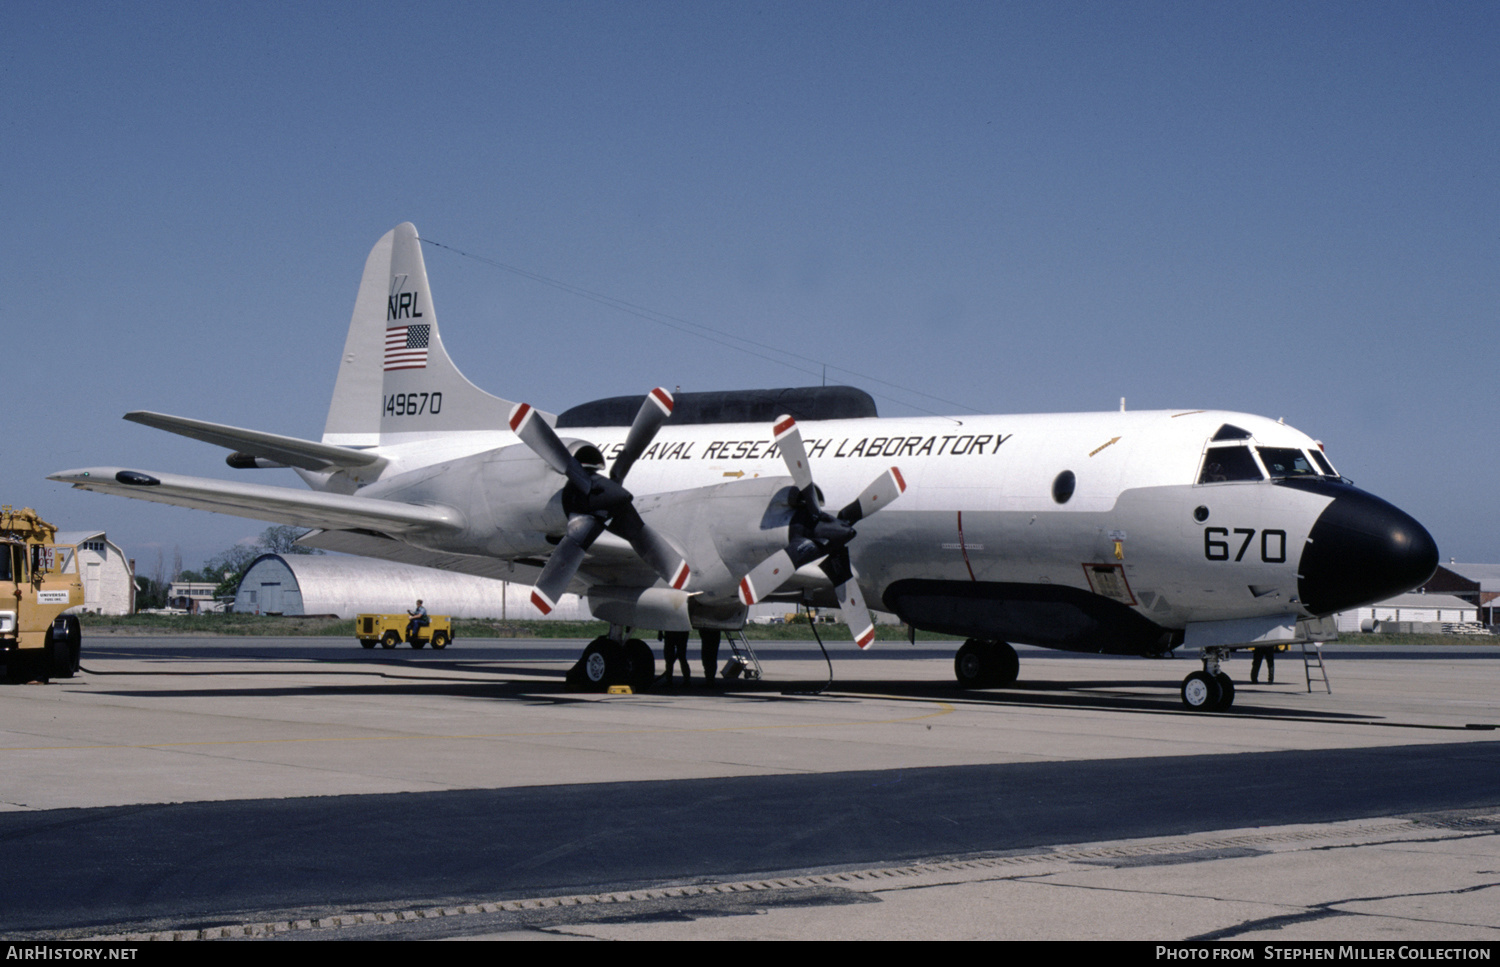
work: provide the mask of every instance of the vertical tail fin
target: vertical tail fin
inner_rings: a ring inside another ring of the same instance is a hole
[[[512,403],[478,389],[457,370],[442,345],[417,231],[411,223],[403,223],[379,239],[368,257],[355,304],[322,441],[340,446],[371,446],[392,442],[405,434],[504,429]]]

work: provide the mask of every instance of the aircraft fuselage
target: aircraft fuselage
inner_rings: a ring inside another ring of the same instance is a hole
[[[1308,455],[1320,445],[1299,431],[1263,417],[1212,411],[1144,411],[801,422],[811,469],[828,506],[839,506],[888,465],[898,467],[908,487],[898,504],[860,523],[849,553],[869,601],[922,627],[1085,651],[1156,653],[1178,643],[1189,624],[1239,619],[1319,616],[1402,591],[1425,578],[1436,552],[1423,529],[1400,511],[1317,469]],[[685,550],[701,604],[730,601],[738,575],[785,539],[786,516],[764,513],[776,492],[791,485],[767,424],[708,424],[674,427],[668,422],[635,464],[628,483],[643,517]],[[503,431],[486,451],[401,473],[403,446],[389,447],[390,472],[358,494],[459,508],[464,530],[417,538],[433,550],[523,559],[547,555],[567,523],[556,495],[563,479]],[[1203,466],[1209,449],[1223,446],[1304,454],[1301,474],[1279,478],[1259,459],[1257,479],[1209,481]],[[1336,501],[1354,508],[1370,538],[1363,545],[1338,536],[1360,559],[1348,559],[1331,544],[1309,570],[1303,560],[1319,521]],[[588,442],[610,459],[623,447],[627,427],[560,430],[564,443]],[[807,575],[794,592],[831,605],[826,586]],[[1225,425],[1245,431],[1242,439],[1213,441]],[[416,441],[411,461],[432,459],[426,442]],[[716,542],[702,530],[734,531]]]

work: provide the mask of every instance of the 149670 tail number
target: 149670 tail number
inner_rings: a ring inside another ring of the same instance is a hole
[[[442,404],[442,392],[412,392],[410,393],[388,395],[384,397],[382,411],[385,416],[414,416],[428,414],[435,415],[440,413]]]

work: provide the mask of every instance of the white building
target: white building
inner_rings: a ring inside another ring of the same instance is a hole
[[[222,603],[215,599],[214,593],[218,585],[212,582],[174,581],[169,583],[166,598],[166,608],[173,610],[180,610],[195,614],[218,613],[224,610]]]
[[[233,607],[236,613],[303,615],[335,615],[348,619],[360,613],[399,613],[410,610],[419,598],[430,613],[465,618],[488,618],[532,621],[545,619],[530,601],[531,586],[460,573],[348,555],[263,555],[253,562],[241,580]],[[591,620],[591,616],[576,594],[564,595],[548,620]]]
[[[59,531],[56,540],[58,544],[75,546],[78,550],[78,567],[84,589],[84,604],[72,609],[69,613],[83,612],[114,615],[128,615],[135,611],[135,578],[132,563],[118,546],[112,543],[102,531]]]
[[[1374,605],[1351,611],[1341,612],[1336,615],[1338,631],[1351,633],[1374,630],[1379,623],[1427,623],[1432,625],[1474,623],[1478,621],[1478,606],[1453,595],[1420,593],[1413,592],[1396,596]],[[1428,631],[1441,631],[1436,626]]]

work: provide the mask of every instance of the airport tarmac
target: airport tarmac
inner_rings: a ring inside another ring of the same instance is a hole
[[[68,681],[0,688],[1,935],[9,939],[115,936],[336,938],[717,938],[1411,940],[1496,942],[1500,925],[1500,647],[1325,649],[1332,694],[1308,690],[1296,652],[1280,657],[1277,685],[1249,685],[1247,659],[1226,666],[1239,688],[1232,712],[1197,716],[1181,709],[1176,688],[1195,660],[1112,659],[1022,649],[1022,681],[1015,688],[965,694],[952,685],[952,646],[894,643],[862,656],[837,641],[832,689],[810,696],[827,672],[814,643],[760,643],[764,681],[616,696],[567,693],[561,680],[582,642],[463,639],[444,652],[366,651],[339,639],[86,638],[83,675]]]

